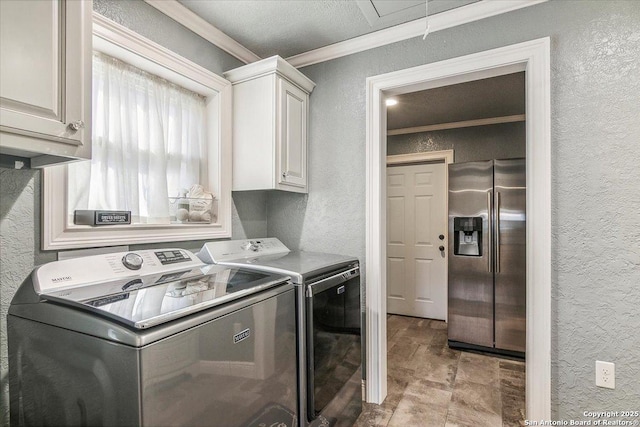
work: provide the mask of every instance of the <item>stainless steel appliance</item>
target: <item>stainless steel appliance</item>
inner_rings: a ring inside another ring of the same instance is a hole
[[[250,426],[269,425],[292,426],[297,423],[297,401],[294,287],[286,276],[229,267],[205,265],[193,254],[181,248],[100,255],[50,263],[36,269],[20,287],[9,308],[8,321],[11,425],[194,426]]]
[[[291,277],[296,289],[298,347],[299,401],[300,426],[352,426],[360,413],[362,406],[360,273],[358,259],[339,255],[309,252],[292,252],[276,238],[214,242],[207,243],[197,255],[205,262],[231,266],[249,268],[260,271],[287,275]]]
[[[526,328],[526,182],[524,159],[511,159],[463,163],[449,165],[449,224],[448,337],[450,346],[483,349],[523,357],[525,352]]]

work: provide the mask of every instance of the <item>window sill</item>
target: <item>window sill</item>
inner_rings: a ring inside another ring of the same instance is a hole
[[[119,245],[125,245],[195,240],[207,240],[231,237],[231,201],[230,192],[224,192],[220,201],[221,209],[218,213],[218,222],[209,224],[203,223],[165,224],[142,224],[99,226],[73,225],[69,224],[67,212],[64,208],[67,204],[66,194],[61,198],[61,189],[65,188],[66,178],[66,165],[47,167],[43,171],[43,196],[44,206],[56,204],[59,209],[51,209],[48,214],[43,215],[43,226],[42,245],[44,250],[61,250]]]

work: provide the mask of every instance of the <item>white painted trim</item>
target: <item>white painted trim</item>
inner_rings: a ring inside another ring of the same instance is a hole
[[[386,132],[388,136],[409,134],[433,131],[454,129],[470,127],[500,124],[524,121],[527,119],[525,113],[520,115],[515,115],[498,117],[463,121],[437,124],[406,128],[393,129]]]
[[[143,37],[137,33],[105,17],[97,12],[93,12],[93,41],[94,49],[119,58],[136,66],[145,67],[132,62],[139,60],[150,61],[164,69],[169,70],[173,75],[158,70],[153,74],[165,74],[161,76],[193,91],[206,95],[217,93],[214,87],[228,85],[228,81],[222,77],[215,74],[203,67],[190,61],[161,45]],[[126,52],[115,53],[111,46],[116,46]],[[128,51],[130,56],[124,57]]]
[[[365,154],[366,168],[366,206],[365,225],[366,233],[365,260],[371,260],[366,263],[365,302],[365,313],[366,333],[365,337],[366,377],[365,398],[367,402],[382,404],[387,394],[387,367],[386,358],[387,352],[386,305],[386,180],[383,172],[383,165],[386,158],[386,112],[385,97],[375,77],[366,79],[366,150]]]
[[[248,63],[260,60],[261,58],[251,51],[233,39],[175,0],[145,0],[145,2],[213,44],[243,62]]]
[[[349,55],[423,35],[425,27],[425,18],[415,20],[374,32],[292,56],[285,59],[293,66],[299,68]],[[175,0],[145,0],[145,2],[244,63],[250,63],[262,59],[245,47]],[[548,1],[549,0],[481,0],[474,3],[429,16],[430,34],[442,30]]]
[[[209,151],[209,170],[215,171],[215,175],[209,176],[210,188],[218,197],[218,221],[213,224],[184,224],[156,225],[144,224],[102,227],[79,226],[69,225],[67,207],[67,169],[65,165],[51,167],[43,169],[42,214],[42,247],[46,250],[59,250],[128,244],[226,238],[231,236],[231,212],[232,208],[231,191],[231,135],[232,85],[227,80],[122,26],[94,13],[94,45],[101,46],[105,40],[113,40],[112,53],[116,53],[118,57],[130,57],[132,52],[139,56],[137,65],[146,70],[180,84],[190,80],[189,88],[207,97],[207,112],[218,117],[218,124],[209,128],[210,136],[219,149]]]
[[[308,94],[312,92],[315,86],[315,83],[279,56],[277,55],[249,64],[240,67],[223,73],[224,77],[230,81],[233,85],[264,76],[269,74],[276,73],[290,81]]]
[[[551,419],[551,215],[550,98],[550,40],[548,37],[377,76],[367,78],[366,181],[366,309],[367,401],[381,404],[386,395],[386,297],[386,217],[386,186],[383,180],[386,154],[386,107],[383,99],[389,94],[409,93],[428,87],[437,87],[499,75],[515,71],[525,71],[527,123],[526,127],[527,179],[527,311],[526,419]]]
[[[426,27],[425,18],[416,20],[360,36],[286,58],[291,65],[299,68],[349,55],[423,35]],[[482,0],[474,3],[429,16],[430,33],[461,25],[493,16],[542,3],[548,0]]]
[[[394,155],[386,155],[386,165],[397,165],[402,164],[423,162],[438,161],[444,161],[445,164],[450,164],[454,162],[454,150],[442,150],[438,151],[433,151]]]

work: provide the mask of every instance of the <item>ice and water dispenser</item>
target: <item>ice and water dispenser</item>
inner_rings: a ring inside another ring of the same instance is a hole
[[[454,217],[454,255],[469,256],[482,256],[482,217]]]

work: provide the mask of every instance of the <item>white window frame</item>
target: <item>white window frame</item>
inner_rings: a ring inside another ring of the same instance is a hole
[[[217,198],[217,222],[209,224],[137,224],[94,227],[70,224],[68,208],[68,177],[66,164],[43,169],[42,199],[42,249],[55,250],[149,243],[227,238],[231,237],[231,209],[232,159],[231,155],[232,97],[232,87],[229,81],[122,26],[94,12],[93,17],[93,49],[103,52],[200,94],[206,97],[207,109],[207,136],[209,177],[208,188]]]

